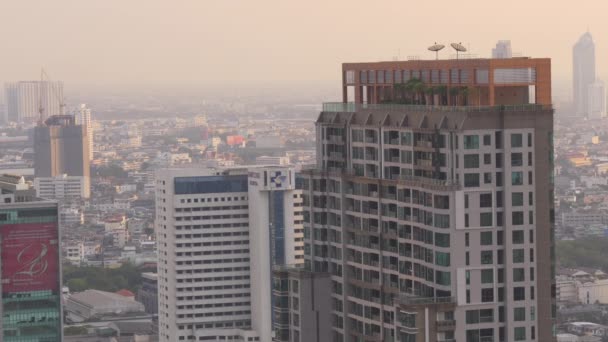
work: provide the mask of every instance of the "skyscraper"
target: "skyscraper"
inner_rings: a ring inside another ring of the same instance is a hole
[[[604,82],[597,80],[590,85],[589,84],[588,102],[589,114],[589,118],[605,118],[607,114],[606,101],[606,91]]]
[[[57,203],[43,200],[32,199],[28,201],[8,204],[0,204],[0,257],[2,305],[2,319],[0,323],[2,331],[0,340],[5,342],[16,341],[62,341],[62,318],[60,250]]]
[[[156,179],[156,194],[157,212],[155,227],[159,245],[158,281],[159,301],[159,333],[161,341],[196,340],[218,340],[268,341],[272,330],[272,307],[271,290],[272,268],[275,264],[302,262],[303,255],[301,199],[295,188],[295,172],[288,168],[216,169],[166,169],[158,171]]]
[[[554,308],[553,215],[553,186],[548,176],[552,171],[552,140],[553,112],[551,104],[550,59],[515,59],[414,61],[343,64],[343,102],[325,104],[317,122],[317,168],[303,171],[305,267],[311,271],[331,274],[332,335],[322,341],[553,341]],[[395,103],[416,100],[416,91],[393,86],[415,77],[438,91],[435,96],[427,96],[426,106]],[[294,334],[278,341],[297,341]],[[315,317],[299,317],[300,324]],[[349,93],[354,93],[354,102],[349,102]]]
[[[84,178],[84,184],[87,189],[90,187],[90,171],[89,142],[87,132],[81,125],[76,125],[74,116],[70,115],[57,115],[49,118],[41,125],[36,126],[34,130],[34,163],[35,177],[56,177],[65,174],[69,176],[78,176]]]
[[[596,81],[595,56],[595,46],[591,33],[587,32],[582,35],[573,48],[573,84],[574,102],[575,110],[577,115],[586,116],[590,116],[589,107],[589,87]]]
[[[63,83],[59,81],[20,81],[5,84],[5,97],[6,115],[8,121],[21,122],[36,122],[39,118],[39,112],[41,105],[43,109],[43,120],[54,115],[61,115],[61,108],[63,100]]]
[[[86,130],[87,140],[89,147],[89,157],[91,161],[93,159],[94,147],[94,135],[92,123],[91,113],[91,109],[85,104],[81,104],[79,109],[75,111],[74,115],[76,120],[76,124],[81,126]]]
[[[512,58],[513,54],[512,55],[511,41],[509,40],[501,40],[497,42],[496,47],[492,49],[492,58],[497,59],[503,59]]]

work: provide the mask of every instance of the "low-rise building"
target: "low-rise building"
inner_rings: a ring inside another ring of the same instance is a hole
[[[123,315],[129,313],[145,313],[145,308],[143,304],[134,300],[119,294],[95,290],[86,290],[86,291],[70,295],[65,303],[66,317],[68,321],[75,322],[82,322],[90,320],[97,320],[103,317]]]

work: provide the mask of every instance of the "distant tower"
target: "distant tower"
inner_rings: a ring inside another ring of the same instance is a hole
[[[595,47],[592,36],[589,32],[585,32],[573,47],[573,82],[574,104],[577,115],[586,116],[590,116],[589,107],[589,94],[590,86],[596,81],[595,60]]]
[[[54,115],[61,115],[61,104],[63,97],[63,83],[58,81],[20,81],[5,84],[5,104],[6,115],[9,121],[20,122],[28,121],[33,122],[38,119],[40,105],[44,110],[44,119]]]
[[[589,118],[602,118],[606,117],[607,113],[606,108],[606,91],[604,83],[600,80],[596,80],[595,82],[588,86],[588,98]]]
[[[76,124],[83,126],[83,129],[86,129],[88,138],[89,152],[89,156],[91,161],[93,159],[94,135],[92,124],[91,111],[90,107],[89,109],[86,104],[81,104],[79,109],[75,111],[74,116],[75,114]]]
[[[512,58],[512,54],[511,41],[509,40],[501,40],[497,42],[496,47],[492,49],[492,58],[497,59],[505,59]]]
[[[76,125],[74,116],[70,115],[57,115],[49,118],[42,124],[34,128],[34,165],[35,177],[55,177],[64,174],[83,177],[85,185],[88,189],[90,182],[90,164],[89,149],[87,131],[81,125]]]

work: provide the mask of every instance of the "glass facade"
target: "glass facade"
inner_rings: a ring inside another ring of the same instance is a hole
[[[175,190],[175,195],[201,194],[214,193],[246,192],[248,191],[247,175],[238,175],[236,176],[211,176],[189,177],[176,177],[174,182]]]
[[[0,209],[1,266],[2,270],[2,326],[3,342],[45,341],[60,341],[62,336],[60,262],[57,207],[47,207],[45,208],[22,208]]]

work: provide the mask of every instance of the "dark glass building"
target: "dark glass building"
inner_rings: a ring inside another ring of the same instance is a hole
[[[57,203],[49,201],[35,200],[34,201],[0,205],[0,257],[1,279],[0,290],[2,294],[2,318],[0,322],[2,329],[1,342],[49,342],[62,340],[61,268],[59,247],[58,210]]]

